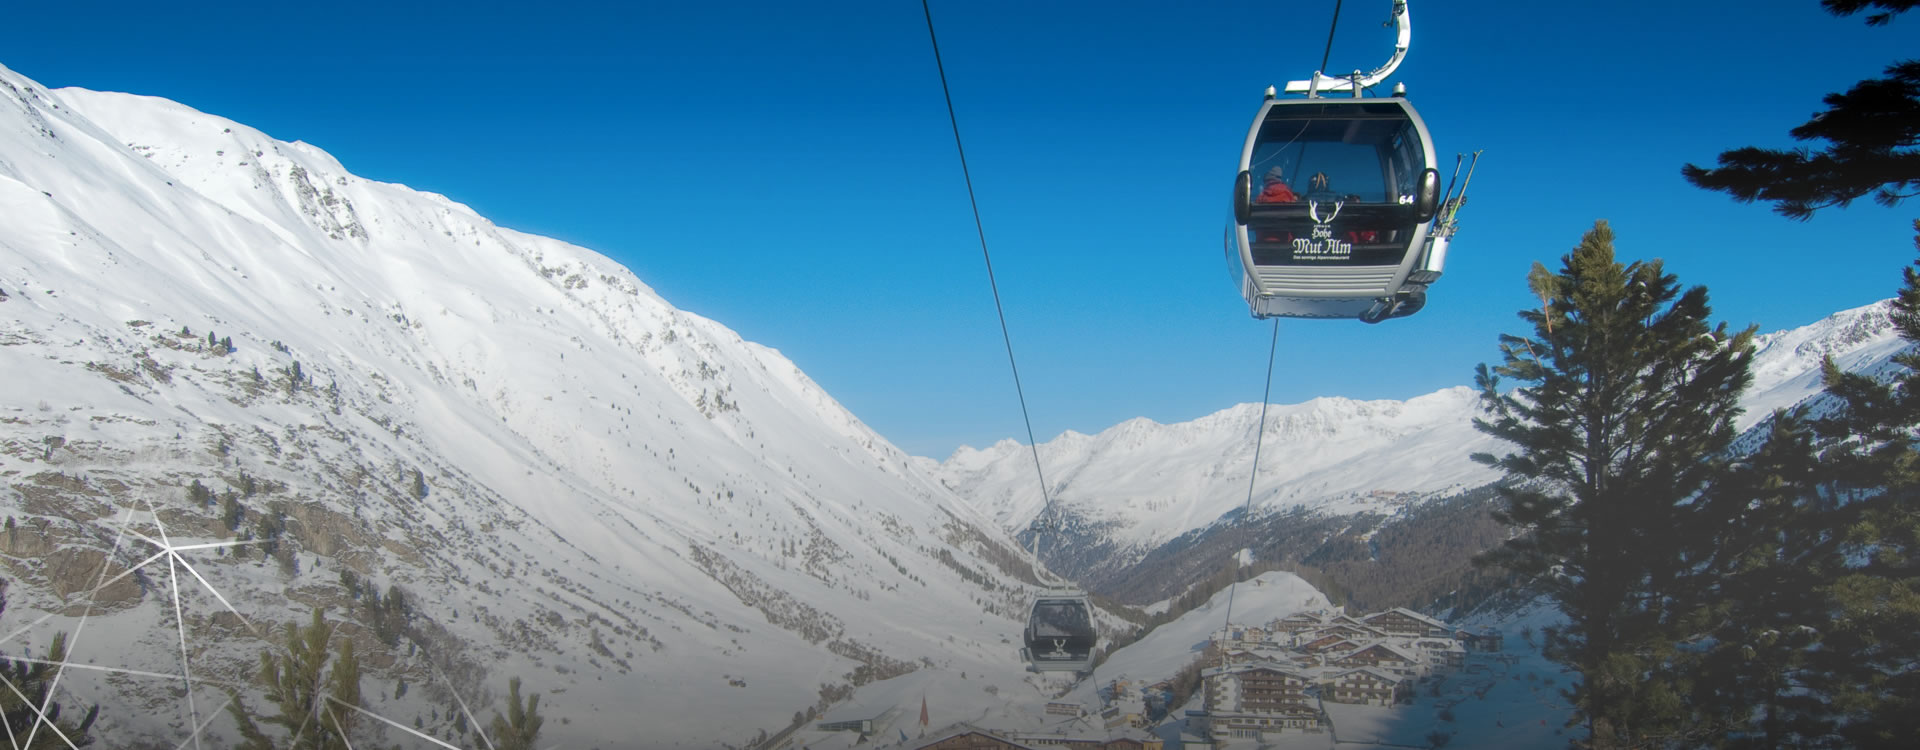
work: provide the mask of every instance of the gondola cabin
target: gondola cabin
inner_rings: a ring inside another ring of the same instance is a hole
[[[1433,147],[1425,124],[1406,98],[1268,98],[1255,116],[1241,154],[1225,242],[1228,262],[1254,317],[1357,318],[1370,322],[1413,314],[1424,304],[1426,287],[1440,276],[1445,258],[1445,239],[1432,233],[1432,219],[1441,201]]]
[[[1030,612],[1024,635],[1023,658],[1028,661],[1030,670],[1039,672],[1058,671],[1085,672],[1091,671],[1097,636],[1086,595],[1076,591],[1049,591],[1036,598]]]

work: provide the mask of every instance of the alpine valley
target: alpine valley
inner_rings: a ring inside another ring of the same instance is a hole
[[[542,696],[542,744],[569,747],[746,747],[848,706],[936,705],[985,723],[1027,721],[1069,685],[1025,672],[1015,649],[1038,578],[1022,549],[1041,502],[1028,449],[1010,441],[937,461],[906,455],[861,422],[777,352],[667,303],[621,265],[581,247],[496,226],[448,198],[354,176],[324,152],[159,98],[45,87],[0,67],[0,514],[0,576],[8,580],[0,653],[39,656],[64,633],[70,662],[55,695],[71,711],[102,707],[93,735],[112,747],[230,746],[237,737],[229,701],[261,711],[260,653],[318,608],[359,653],[368,738],[380,747],[481,746],[470,730],[502,709],[510,677]],[[1048,566],[1111,600],[1096,621],[1134,645],[1108,657],[1138,672],[1177,668],[1205,626],[1154,637],[1146,613],[1208,607],[1218,585],[1249,566],[1300,572],[1262,577],[1275,617],[1335,598],[1365,607],[1464,605],[1465,559],[1502,537],[1484,516],[1495,475],[1466,456],[1500,448],[1473,430],[1475,394],[1460,387],[1401,402],[1325,399],[1273,408],[1261,433],[1259,404],[1242,404],[1182,425],[1133,420],[1092,436],[1068,433],[1037,447],[1066,526],[1040,546]],[[1747,423],[1817,392],[1821,356],[1869,370],[1901,347],[1880,304],[1762,338]]]

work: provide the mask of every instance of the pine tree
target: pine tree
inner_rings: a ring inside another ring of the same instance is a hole
[[[99,706],[90,707],[78,723],[61,719],[61,704],[48,699],[57,664],[65,660],[65,632],[54,636],[44,657],[37,662],[13,661],[0,654],[0,675],[9,687],[0,688],[0,720],[12,741],[9,747],[25,750],[48,750],[83,747],[93,744],[88,732],[98,715]],[[5,609],[5,581],[0,579],[0,613]]]
[[[1713,728],[1721,746],[1741,748],[1806,747],[1830,733],[1832,711],[1824,697],[1804,690],[1810,657],[1819,649],[1827,606],[1824,588],[1840,565],[1840,550],[1828,528],[1827,509],[1811,428],[1795,413],[1779,412],[1767,426],[1766,441],[1752,454],[1739,459],[1694,501],[1691,566],[1676,596],[1684,638],[1693,643],[1676,666],[1694,686],[1688,697],[1698,723]]]
[[[1825,588],[1827,609],[1816,622],[1824,634],[1808,676],[1809,688],[1831,701],[1837,738],[1830,745],[1861,748],[1908,747],[1920,733],[1920,438],[1920,352],[1910,348],[1892,359],[1898,369],[1887,382],[1866,374],[1844,372],[1829,358],[1823,367],[1827,390],[1843,407],[1812,422],[1820,441],[1818,459],[1832,507],[1824,527],[1832,530],[1841,563]],[[1919,263],[1904,269],[1904,286],[1893,302],[1895,327],[1906,342],[1920,344],[1920,270]],[[1920,249],[1920,221],[1915,221],[1916,249]]]
[[[1571,624],[1548,635],[1544,650],[1550,658],[1580,672],[1582,679],[1569,694],[1595,748],[1619,748],[1674,741],[1693,727],[1683,696],[1690,689],[1671,667],[1678,656],[1669,601],[1685,571],[1692,498],[1721,470],[1717,457],[1732,441],[1739,397],[1751,379],[1752,329],[1730,335],[1724,324],[1711,327],[1705,287],[1682,290],[1658,260],[1621,265],[1614,257],[1612,232],[1603,220],[1587,233],[1551,279],[1536,276],[1529,284],[1547,300],[1543,308],[1519,313],[1534,328],[1531,337],[1501,336],[1502,365],[1478,367],[1477,382],[1490,417],[1476,420],[1478,429],[1515,445],[1519,451],[1503,456],[1476,454],[1475,460],[1503,469],[1514,482],[1500,490],[1504,506],[1495,517],[1523,532],[1482,558],[1530,579],[1559,605]],[[1523,386],[1503,393],[1501,377],[1517,379]]]
[[[221,509],[223,522],[230,533],[238,530],[245,516],[245,507],[239,502],[237,494],[230,490],[221,497]]]
[[[1740,202],[1763,201],[1774,203],[1778,214],[1806,221],[1820,208],[1845,205],[1871,194],[1876,202],[1890,207],[1920,190],[1920,60],[1907,60],[1888,66],[1885,78],[1863,80],[1844,93],[1829,94],[1824,100],[1828,108],[1789,132],[1798,141],[1827,143],[1821,150],[1796,149],[1791,151],[1746,147],[1724,152],[1718,158],[1718,167],[1709,169],[1690,164],[1682,168],[1683,177],[1700,188],[1727,192]],[[1867,17],[1868,25],[1882,25],[1916,5],[1915,0],[1823,0],[1823,7],[1836,15],[1850,15],[1871,6],[1883,11]]]
[[[304,629],[290,623],[285,626],[285,648],[279,655],[271,649],[262,652],[260,677],[266,684],[266,698],[278,712],[264,720],[285,730],[290,738],[286,746],[292,750],[348,750],[351,746],[348,737],[358,718],[357,709],[361,704],[359,666],[352,639],[341,637],[338,657],[328,669],[328,645],[334,630],[324,620],[322,610],[314,608],[310,625]],[[237,693],[228,706],[244,739],[245,750],[272,750],[275,746],[255,723]]]
[[[488,730],[494,750],[533,750],[544,719],[538,712],[540,694],[533,694],[523,704],[520,692],[520,678],[514,676],[509,682],[508,713],[504,717],[496,711]]]

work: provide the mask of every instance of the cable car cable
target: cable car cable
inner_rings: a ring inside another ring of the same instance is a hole
[[[1257,481],[1259,461],[1263,443],[1265,422],[1271,397],[1272,374],[1276,355],[1279,319],[1275,318],[1271,335],[1270,348],[1259,419],[1256,425],[1256,440],[1246,500],[1243,507],[1243,519],[1250,516]],[[1343,0],[1335,0],[1336,4],[1320,69],[1324,71],[1330,54]],[[1231,616],[1238,583],[1238,573],[1236,568],[1229,587],[1229,597],[1225,611],[1225,622],[1223,626],[1223,636],[1231,630]],[[1221,650],[1222,668],[1226,666],[1227,650],[1224,646]]]
[[[947,79],[939,50],[928,0],[922,0],[923,10],[958,154],[998,318],[1031,450],[1043,500],[1043,504],[1039,518],[1045,518],[1051,510],[1052,501],[1049,495],[1019,374],[1005,314],[993,269],[987,240],[967,162]]]
[[[1256,440],[1247,498],[1243,507],[1243,519],[1249,516],[1251,510],[1264,434],[1264,427],[1271,396],[1272,375],[1277,347],[1279,318],[1274,318],[1268,363],[1259,419],[1256,426]],[[1229,599],[1225,608],[1226,619],[1223,629],[1223,633],[1230,631],[1232,610],[1238,581],[1238,574],[1236,569],[1229,587]],[[1225,667],[1227,650],[1223,645],[1221,650],[1222,666]]]
[[[1048,591],[1034,600],[1023,637],[1026,647],[1020,651],[1032,672],[1067,671],[1090,674],[1095,659],[1099,636],[1087,595],[1077,589],[1067,591]],[[1052,529],[1049,519],[1052,504],[1040,460],[1001,298],[993,271],[986,237],[942,60],[928,0],[922,0],[923,10],[977,232],[1026,430],[1043,501],[1033,541],[1034,570],[1038,576],[1046,573],[1038,555],[1038,534]],[[1052,646],[1050,651],[1040,651],[1046,645]]]
[[[1319,71],[1324,72],[1330,58],[1331,46],[1333,42],[1343,0],[1336,0],[1336,4],[1331,24],[1330,25],[1328,37]]]

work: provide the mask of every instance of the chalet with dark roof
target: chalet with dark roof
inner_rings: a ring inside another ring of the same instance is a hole
[[[1398,607],[1369,615],[1361,619],[1365,624],[1381,631],[1390,636],[1405,637],[1451,637],[1452,631],[1444,622],[1402,607]]]

